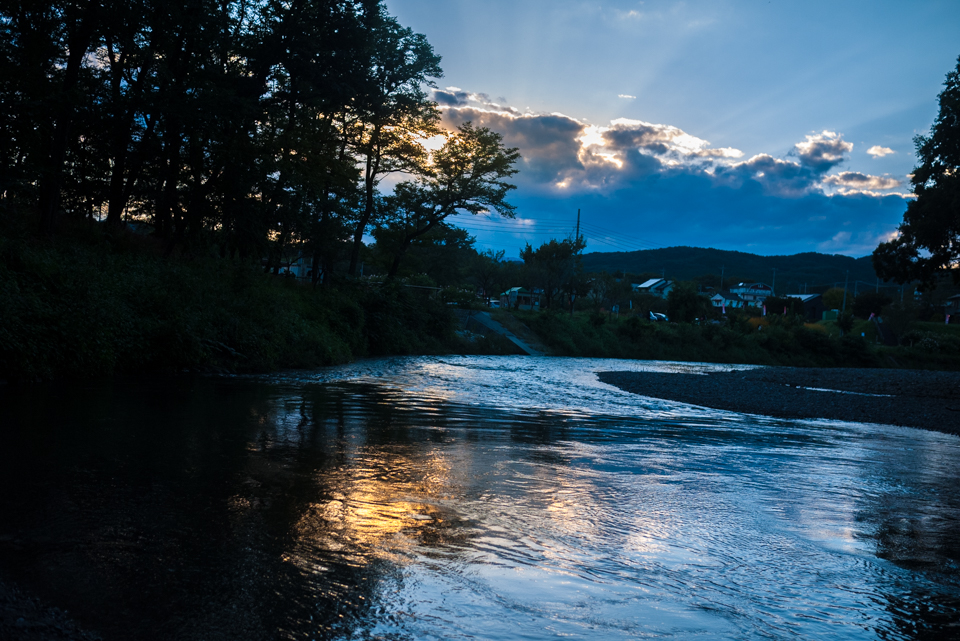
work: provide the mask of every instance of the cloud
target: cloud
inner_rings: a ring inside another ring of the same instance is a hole
[[[867,149],[866,153],[874,157],[882,157],[896,153],[891,148],[875,145]]]
[[[581,147],[578,139],[586,126],[576,120],[561,114],[521,114],[471,106],[444,110],[443,123],[452,128],[471,120],[475,125],[487,127],[502,134],[506,146],[520,148],[522,156],[520,166],[521,172],[518,177],[528,189],[539,191],[553,189],[555,184],[562,183],[570,174],[584,171],[584,167],[579,158]]]
[[[433,93],[433,98],[440,106],[465,106],[469,104],[470,96],[468,92],[463,91],[457,87],[448,87],[444,90],[436,89]]]
[[[741,151],[731,147],[713,148],[708,141],[670,125],[621,118],[602,125],[587,123],[560,113],[522,113],[482,94],[470,93],[456,98],[469,104],[442,105],[444,125],[452,128],[469,120],[503,134],[506,145],[519,148],[522,156],[514,182],[519,186],[511,199],[525,218],[553,221],[580,207],[607,228],[664,245],[692,245],[737,249],[759,253],[780,254],[821,249],[856,255],[868,254],[901,220],[909,194],[889,193],[901,185],[898,179],[851,171],[828,174],[829,170],[844,162],[853,147],[840,133],[825,131],[807,136],[784,157],[761,153],[746,159]],[[618,248],[598,244],[593,251],[613,251]],[[541,243],[545,238],[529,238]]]
[[[521,113],[519,110],[493,101],[488,94],[467,92],[457,87],[448,87],[444,90],[437,89],[433,91],[433,99],[442,107],[465,107],[471,104],[477,104],[488,110],[517,114]],[[504,98],[500,102],[507,102]]]
[[[840,187],[862,190],[889,190],[901,186],[901,181],[887,176],[874,176],[857,172],[841,172],[841,173],[824,177],[823,183]]]
[[[622,99],[627,99],[632,100],[636,99],[636,96],[631,95],[627,94],[618,94],[618,97]]]
[[[842,135],[825,130],[821,133],[806,136],[806,141],[795,144],[795,154],[800,158],[801,163],[819,172],[824,173],[839,164],[845,159],[843,155],[853,150],[853,144],[842,140]]]

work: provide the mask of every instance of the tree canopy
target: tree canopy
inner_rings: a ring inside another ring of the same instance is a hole
[[[266,261],[272,271],[295,258],[310,260],[315,281],[339,270],[354,275],[371,231],[396,221],[398,207],[424,212],[433,226],[457,211],[493,210],[511,216],[513,209],[504,199],[518,154],[488,130],[467,125],[452,133],[440,130],[440,111],[426,91],[441,74],[440,59],[424,36],[401,25],[380,0],[148,0],[12,0],[0,2],[0,204],[0,218],[28,220],[45,235],[54,237],[64,221],[102,220],[104,229],[116,231],[131,224],[157,238],[166,250]],[[405,174],[395,198],[379,189],[384,175]],[[422,142],[439,134],[448,137],[447,144],[431,155]]]
[[[960,57],[957,67],[947,75],[944,89],[939,95],[939,113],[928,135],[914,138],[919,162],[911,179],[917,198],[909,204],[895,239],[880,244],[873,254],[874,267],[880,277],[902,283],[917,280],[926,288],[933,286],[937,278],[948,272],[952,275],[955,283],[960,283],[960,176]]]

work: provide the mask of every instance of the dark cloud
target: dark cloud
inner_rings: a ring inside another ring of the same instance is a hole
[[[745,184],[753,183],[765,193],[772,196],[789,197],[800,197],[818,186],[819,179],[816,173],[810,168],[794,161],[775,158],[766,154],[760,154],[746,161],[727,166],[720,165],[714,170],[714,175],[719,183],[735,188]]]
[[[470,120],[477,126],[487,127],[502,134],[506,145],[519,148],[522,155],[520,180],[528,187],[538,189],[549,188],[556,183],[561,182],[572,172],[583,170],[584,166],[579,157],[581,145],[578,140],[585,126],[571,118],[557,114],[523,115],[519,116],[502,112],[494,112],[484,109],[468,107],[444,110],[443,123],[452,128]]]
[[[493,103],[484,95],[469,94],[470,105],[444,108],[444,123],[451,128],[469,120],[503,134],[506,145],[519,148],[523,158],[514,181],[519,188],[511,200],[519,206],[518,216],[541,220],[562,219],[579,208],[609,229],[660,245],[688,244],[774,254],[809,250],[864,255],[889,236],[901,219],[907,201],[899,194],[882,195],[870,190],[893,188],[897,180],[848,171],[826,177],[825,173],[842,162],[853,147],[832,131],[808,136],[784,159],[763,153],[742,161],[738,149],[711,149],[708,143],[673,127],[628,120],[615,121],[606,127],[591,126],[561,114],[522,114]],[[590,249],[613,252],[618,248],[597,244]],[[840,187],[839,193],[826,193],[824,186]]]
[[[616,125],[602,134],[605,143],[614,149],[627,149],[648,148],[652,147],[661,151],[657,153],[664,153],[667,149],[665,143],[675,138],[670,130],[659,126],[642,123],[635,126]]]
[[[470,93],[452,88],[446,90],[434,89],[433,96],[434,101],[443,106],[449,106],[454,107],[465,106],[469,103]]]
[[[794,152],[804,166],[810,167],[814,171],[822,174],[828,171],[845,160],[845,154],[850,152],[853,148],[853,144],[842,140],[842,136],[833,132],[825,131],[818,134],[806,136],[806,141],[796,144]]]
[[[583,219],[615,232],[614,239],[620,246],[603,245],[598,236],[588,236],[588,251],[617,251],[655,246],[685,245],[731,249],[763,254],[788,254],[806,251],[866,255],[897,226],[905,210],[905,200],[899,196],[834,195],[812,192],[796,198],[785,198],[772,195],[751,182],[735,187],[717,185],[708,175],[676,171],[647,177],[611,193],[583,193],[574,198],[544,198],[519,194],[515,200],[521,217],[569,220],[581,209]]]

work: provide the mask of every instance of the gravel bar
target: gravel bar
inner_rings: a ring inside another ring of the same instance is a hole
[[[846,369],[761,367],[755,369],[709,372],[704,374],[648,372],[598,372],[601,381],[632,393],[723,410],[785,418],[819,418],[914,427],[960,435],[960,372],[880,369]]]

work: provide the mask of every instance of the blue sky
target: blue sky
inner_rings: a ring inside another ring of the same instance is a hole
[[[459,215],[456,222],[476,234],[479,249],[503,249],[512,257],[523,244],[571,234],[579,207],[589,251],[622,251],[680,245],[712,247],[772,255],[812,251],[863,256],[895,231],[910,196],[909,174],[915,163],[913,136],[927,132],[937,113],[936,97],[960,53],[960,2],[786,2],[775,0],[713,0],[701,2],[578,2],[563,0],[386,0],[389,10],[406,26],[426,35],[444,63],[435,94],[449,126],[469,120],[501,132],[524,155],[511,200],[518,208],[517,221]]]

